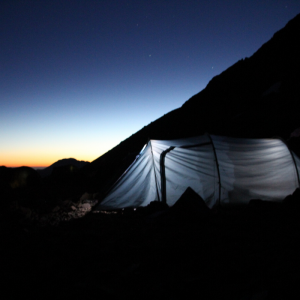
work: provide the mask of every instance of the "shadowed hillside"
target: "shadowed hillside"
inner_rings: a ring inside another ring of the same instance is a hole
[[[29,167],[9,168],[2,166],[0,168],[0,207],[9,207],[16,204],[41,210],[43,211],[51,209],[58,203],[66,199],[78,198],[84,193],[87,180],[85,174],[79,171],[81,167],[90,163],[83,161],[78,161],[74,159],[63,159],[56,162],[46,169],[40,170],[35,170]]]
[[[182,107],[172,111],[146,126],[94,161],[83,169],[90,177],[90,189],[104,189],[118,178],[134,159],[148,139],[171,139],[199,135],[208,132],[212,134],[254,138],[280,136],[287,140],[292,132],[300,126],[298,114],[300,107],[300,88],[299,84],[300,76],[300,46],[298,42],[300,34],[300,14],[293,19],[284,28],[279,31],[255,53],[249,58],[242,59],[209,82],[206,88],[185,102]]]

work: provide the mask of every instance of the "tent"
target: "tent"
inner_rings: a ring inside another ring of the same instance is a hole
[[[130,166],[113,186],[109,192],[97,208],[103,210],[131,207],[147,206],[150,202],[156,200],[164,202],[171,206],[175,203],[189,186],[203,198],[207,206],[211,208],[216,205],[246,204],[252,199],[279,201],[299,187],[299,180],[300,160],[286,145],[281,139],[246,139],[207,135],[175,140],[150,140]]]

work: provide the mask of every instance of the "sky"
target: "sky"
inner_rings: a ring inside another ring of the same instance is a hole
[[[154,120],[179,107],[192,96],[204,89],[210,80],[239,60],[250,56],[300,12],[300,0],[213,0],[209,1],[193,0],[43,0],[0,0],[0,166],[15,167],[21,166],[46,167],[60,159],[67,158],[89,161],[94,160]]]

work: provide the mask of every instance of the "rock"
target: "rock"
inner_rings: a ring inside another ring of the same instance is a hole
[[[293,193],[292,195],[288,195],[283,201],[284,205],[288,207],[299,207],[300,205],[300,190],[298,187]]]
[[[85,203],[83,204],[82,204],[80,208],[82,208],[79,210],[87,211],[91,210],[91,204],[89,203]]]
[[[32,210],[28,208],[22,207],[20,207],[20,210],[22,214],[24,217],[24,219],[30,219],[32,216]]]
[[[92,195],[86,192],[86,193],[83,194],[80,199],[80,202],[84,202],[86,200],[91,199],[94,197]]]
[[[73,204],[71,200],[67,199],[67,200],[62,201],[61,205],[62,203],[62,206],[67,207],[71,206]]]
[[[52,212],[56,212],[60,210],[60,206],[57,206],[53,208]]]

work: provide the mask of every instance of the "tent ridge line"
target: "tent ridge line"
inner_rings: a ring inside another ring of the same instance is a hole
[[[211,142],[215,158],[216,162],[217,169],[219,180],[219,206],[221,206],[221,178],[220,174],[218,158],[216,152],[215,146],[213,140],[211,136],[208,132],[204,133],[208,136]]]

